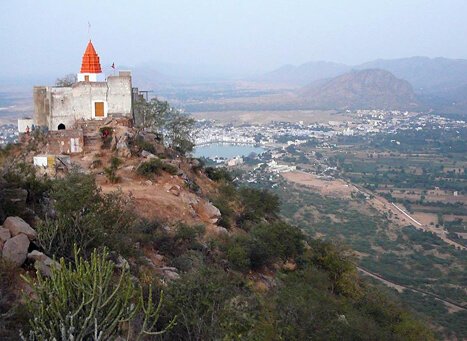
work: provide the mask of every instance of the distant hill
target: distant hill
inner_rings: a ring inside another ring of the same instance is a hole
[[[288,65],[282,67],[258,77],[258,79],[278,83],[284,82],[292,84],[305,85],[317,80],[321,79],[334,77],[348,72],[353,69],[361,70],[368,69],[380,69],[388,71],[392,73],[397,77],[409,81],[414,88],[414,91],[418,93],[436,92],[459,87],[467,84],[467,59],[461,59],[435,58],[421,57],[409,57],[411,58],[391,59],[380,59],[353,66],[325,61],[306,63],[298,66]]]
[[[308,106],[323,109],[404,109],[413,108],[418,105],[414,92],[410,83],[404,80],[396,78],[393,74],[387,71],[378,69],[367,69],[365,70],[355,70],[333,78],[326,80],[317,81],[299,90],[298,94]]]
[[[413,57],[409,58],[386,60],[381,59],[355,66],[355,69],[363,69],[376,68],[386,70],[394,74],[396,77],[404,79],[410,82],[417,93],[430,93],[441,92],[467,85],[467,60],[461,59],[433,58],[423,57]]]
[[[342,74],[351,70],[350,66],[343,64],[329,62],[319,61],[317,62],[310,62],[297,66],[291,65],[287,65],[258,77],[254,80],[266,82],[288,84],[305,85],[311,82],[325,78],[330,78]]]

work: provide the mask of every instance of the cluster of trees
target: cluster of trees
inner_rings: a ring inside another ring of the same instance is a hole
[[[172,107],[168,102],[153,98],[147,102],[144,98],[140,98],[135,104],[135,113],[137,124],[146,130],[155,133],[162,138],[165,144],[184,154],[193,150],[194,146],[194,141],[193,130],[195,122],[193,118]]]

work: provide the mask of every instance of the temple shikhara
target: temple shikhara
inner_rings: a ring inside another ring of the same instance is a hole
[[[68,129],[75,126],[76,122],[80,120],[101,120],[111,117],[115,118],[122,117],[132,118],[132,84],[131,73],[127,71],[121,71],[116,75],[110,75],[102,80],[102,70],[99,57],[90,39],[83,56],[80,71],[77,75],[77,82],[69,86],[35,86],[33,90],[34,110],[34,115],[32,124],[36,127],[47,127],[49,131]]]

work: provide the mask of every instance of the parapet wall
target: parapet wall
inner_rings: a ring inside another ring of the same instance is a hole
[[[79,153],[83,152],[84,142],[84,137],[82,129],[73,129],[71,130],[67,130],[49,131],[47,135],[47,154],[55,155],[64,154],[66,155]]]

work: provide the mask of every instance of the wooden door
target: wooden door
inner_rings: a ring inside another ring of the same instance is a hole
[[[95,102],[95,117],[104,117],[104,102]]]

